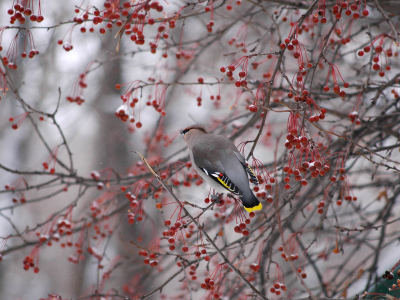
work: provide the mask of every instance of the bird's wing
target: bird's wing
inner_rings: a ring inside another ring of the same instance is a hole
[[[252,181],[255,185],[258,185],[259,183],[258,179],[256,175],[252,169],[249,164],[241,154],[237,151],[235,152],[234,152],[236,156],[241,163],[245,168],[246,171],[249,175]]]
[[[216,135],[208,135],[208,141],[206,142],[200,140],[192,146],[193,159],[195,164],[205,173],[205,175],[211,178],[221,186],[230,192],[238,195],[242,195],[242,193],[238,186],[234,184],[227,174],[226,175],[225,169],[221,161],[220,157],[224,157],[228,156],[232,159],[239,163],[237,159],[233,154],[229,147],[227,149],[225,145],[220,144],[226,142],[224,138]],[[209,141],[212,139],[212,142]]]
[[[258,199],[254,195],[249,185],[248,174],[249,173],[254,183],[258,183],[257,178],[244,158],[239,152],[232,141],[224,137],[210,134],[207,134],[198,139],[192,147],[193,161],[206,175],[210,177],[221,186],[233,193],[238,194],[245,208],[248,212],[255,210],[260,210],[262,206]]]
[[[258,199],[256,198],[251,189],[249,184],[249,180],[247,174],[249,173],[251,177],[253,182],[258,183],[257,177],[256,176],[242,156],[238,153],[235,152],[231,157],[226,157],[222,160],[222,164],[226,170],[226,174],[235,185],[238,186],[242,193],[240,196],[240,200],[241,200],[245,209],[249,212],[256,210],[261,210],[262,206]],[[238,154],[241,156],[238,158]]]
[[[211,173],[208,172],[207,169],[203,168],[202,170],[206,173],[206,175],[210,177],[216,182],[220,185],[222,186],[230,192],[236,195],[242,195],[242,193],[239,189],[225,174],[217,172]]]

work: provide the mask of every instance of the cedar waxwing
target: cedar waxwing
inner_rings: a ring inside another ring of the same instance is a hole
[[[242,203],[246,211],[251,212],[257,210],[261,210],[262,205],[250,189],[248,175],[249,174],[253,182],[258,186],[258,181],[256,176],[244,158],[240,153],[232,141],[225,137],[213,134],[209,134],[204,126],[195,124],[184,129],[181,133],[189,147],[191,161],[194,168],[201,177],[213,188],[218,192],[223,193],[227,190],[232,193],[239,196]]]

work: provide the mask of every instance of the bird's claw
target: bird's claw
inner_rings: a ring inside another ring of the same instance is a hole
[[[220,204],[220,200],[222,195],[224,194],[220,193],[215,193],[217,194],[213,194],[211,197],[212,201],[218,203],[216,204]]]

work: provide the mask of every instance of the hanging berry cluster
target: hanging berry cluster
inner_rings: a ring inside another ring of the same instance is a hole
[[[250,267],[251,270],[255,273],[257,273],[260,269],[262,267],[260,267],[262,255],[263,249],[265,245],[265,244],[268,239],[265,239],[264,241],[260,243],[259,250],[257,255],[256,262],[251,264]]]
[[[315,178],[319,176],[324,176],[330,169],[330,165],[326,162],[324,157],[320,153],[318,145],[310,138],[307,138],[305,130],[299,120],[299,116],[292,112],[289,114],[288,127],[288,132],[285,143],[285,147],[290,150],[288,154],[288,160],[287,165],[282,169],[287,175],[284,180],[285,182],[285,189],[290,189],[290,178],[292,174],[295,180],[300,182],[305,187],[308,183],[306,177],[309,170],[311,178]],[[295,155],[295,149],[299,149]]]
[[[209,291],[210,295],[214,297],[214,299],[221,299],[221,294],[220,296],[219,291],[222,281],[222,269],[226,267],[225,263],[221,263],[223,264],[218,264],[212,273],[209,277],[205,278],[203,283],[201,283],[201,288],[206,290]]]
[[[238,73],[239,78],[240,79],[235,82],[236,87],[247,87],[247,77],[248,61],[248,59],[255,55],[251,55],[247,56],[243,56],[227,67],[221,67],[220,70],[224,74],[226,71],[226,75],[230,81],[234,81],[233,72],[240,66],[242,66],[242,70]]]
[[[11,41],[9,48],[6,55],[2,58],[4,66],[8,66],[11,70],[15,70],[17,69],[17,65],[16,60],[17,62],[18,50],[17,52],[18,47],[17,42],[20,31],[18,31],[18,32]],[[28,55],[30,59],[34,57],[34,56],[39,54],[39,51],[35,49],[35,46],[32,33],[28,30],[26,30],[25,40],[24,43],[23,52],[21,53],[21,57],[25,59]],[[30,46],[31,50],[29,52],[29,56],[26,52],[26,49],[27,39],[29,39]],[[4,26],[2,31],[0,28],[0,43],[1,45],[2,34],[4,33],[4,29],[7,29]],[[0,45],[0,52],[2,47]]]
[[[147,248],[149,251],[143,249],[139,251],[139,255],[143,257],[145,257],[143,261],[145,265],[148,265],[153,268],[158,266],[159,262],[157,253],[160,253],[159,249],[161,240],[160,238],[156,238],[152,241],[151,241]]]
[[[274,282],[273,287],[270,288],[270,292],[278,296],[281,294],[281,291],[285,292],[286,290],[287,292],[287,288],[285,284],[284,272],[282,268],[279,264],[275,263],[276,266],[274,278]]]
[[[24,177],[18,177],[17,179],[10,184],[6,184],[5,186],[5,190],[14,192],[13,193],[12,202],[15,203],[25,203],[26,201],[25,193],[24,189],[28,188],[28,183]]]
[[[26,20],[27,16],[31,22],[36,22],[41,23],[44,19],[44,18],[41,13],[41,5],[40,0],[38,2],[38,7],[37,14],[35,14],[34,6],[33,4],[34,0],[17,0],[16,3],[13,1],[14,2],[13,7],[8,10],[7,13],[11,16],[10,19],[10,24],[14,24],[16,20],[17,21],[21,24],[25,24]]]
[[[338,69],[335,65],[328,62],[329,66],[327,80],[326,79],[326,84],[323,89],[325,93],[326,92],[329,92],[330,89],[328,85],[329,79],[329,73],[331,73],[334,84],[333,88],[333,92],[343,98],[346,94],[345,91],[341,90],[340,86],[339,86],[337,81],[336,72],[338,73],[343,82],[343,87],[348,89],[349,85],[347,82],[345,82]]]
[[[372,41],[370,45],[365,46],[363,50],[358,50],[358,56],[362,57],[365,53],[369,53],[374,46],[375,42],[379,40],[378,46],[375,46],[375,54],[372,60],[373,62],[372,69],[378,73],[380,77],[386,76],[384,70],[388,71],[392,68],[388,64],[388,58],[392,57],[393,53],[392,47],[395,39],[387,34],[381,34]],[[384,46],[385,39],[386,37],[386,41],[390,40],[390,45],[388,49],[384,49],[383,44]],[[381,61],[382,56],[385,58],[386,66],[387,67],[383,68],[383,64]],[[398,56],[398,52],[393,55]]]
[[[66,99],[71,103],[76,103],[80,106],[83,102],[84,104],[85,99],[83,95],[83,91],[87,88],[87,76],[90,71],[90,69],[95,62],[96,61],[91,61],[86,67],[83,73],[80,74],[78,79],[75,82],[71,90],[71,96],[67,96]]]

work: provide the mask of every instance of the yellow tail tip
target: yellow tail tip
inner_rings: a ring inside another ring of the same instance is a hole
[[[250,213],[251,212],[255,211],[260,210],[262,209],[262,205],[260,202],[259,205],[252,207],[244,207],[245,210]]]

